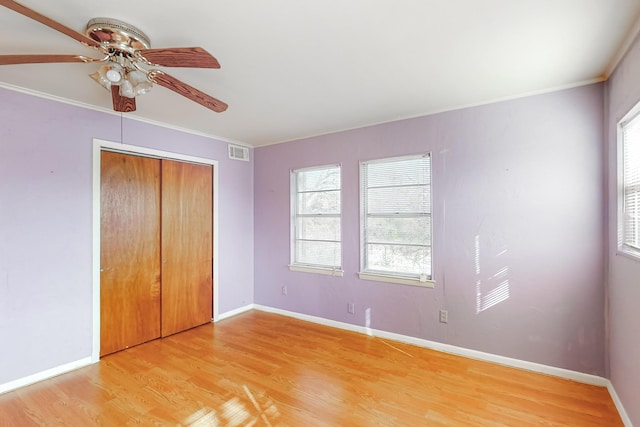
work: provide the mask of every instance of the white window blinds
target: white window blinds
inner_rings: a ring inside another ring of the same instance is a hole
[[[627,122],[622,124],[622,131],[623,135],[622,148],[623,153],[622,158],[623,179],[622,186],[622,223],[621,225],[622,245],[635,251],[640,250],[640,115],[636,115],[634,118]]]
[[[308,169],[292,170],[292,264],[332,268],[341,268],[341,171],[339,165]]]
[[[362,233],[362,270],[368,272],[415,277],[430,280],[432,275],[431,248],[431,167],[429,155],[424,155],[365,162],[361,163]]]

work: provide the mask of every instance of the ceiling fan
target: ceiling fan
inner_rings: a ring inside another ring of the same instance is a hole
[[[38,55],[0,55],[0,65],[39,63],[71,63],[75,62],[100,64],[98,70],[89,76],[106,89],[111,91],[114,111],[129,112],[136,110],[135,96],[149,92],[155,83],[169,89],[216,112],[223,112],[228,108],[227,104],[155,68],[159,66],[170,67],[220,68],[219,61],[201,47],[151,49],[149,38],[141,31],[130,24],[110,18],[96,18],[89,21],[84,35],[13,0],[0,0],[1,5],[49,27],[101,52],[102,57],[96,59],[81,55],[42,54]]]

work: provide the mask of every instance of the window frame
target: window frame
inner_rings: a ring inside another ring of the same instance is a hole
[[[343,193],[342,188],[342,168],[341,164],[328,164],[317,166],[307,167],[290,170],[290,262],[288,266],[290,271],[303,272],[342,277],[344,273],[342,266],[344,257],[342,243],[342,208],[343,202],[342,197]],[[298,178],[300,173],[337,168],[340,173],[340,194],[339,198],[340,202],[340,212],[337,214],[321,214],[313,215],[307,214],[304,216],[331,217],[338,218],[340,223],[340,240],[336,241],[340,246],[340,266],[330,266],[319,264],[296,262],[297,239],[298,209]]]
[[[618,235],[617,244],[617,253],[638,261],[640,261],[640,247],[636,247],[625,241],[625,187],[626,181],[624,160],[626,147],[625,142],[625,130],[628,125],[637,120],[640,121],[640,103],[638,103],[618,122],[617,129],[617,231]],[[640,145],[640,141],[635,143]]]
[[[359,279],[374,281],[431,288],[435,287],[433,258],[434,260],[433,241],[433,191],[432,154],[428,152],[415,155],[389,157],[364,161],[360,161],[359,172],[360,234],[360,270],[358,273]],[[429,204],[431,208],[428,215],[430,219],[429,223],[430,243],[429,247],[430,251],[430,264],[431,268],[430,275],[423,274],[419,275],[403,272],[392,272],[369,269],[367,265],[367,232],[366,227],[368,214],[366,205],[367,199],[366,190],[364,186],[366,170],[365,172],[366,165],[378,163],[389,163],[397,161],[425,158],[429,158]]]

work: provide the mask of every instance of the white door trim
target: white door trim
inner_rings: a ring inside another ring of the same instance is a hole
[[[92,315],[93,322],[92,329],[93,336],[91,361],[96,363],[99,359],[100,349],[100,204],[100,193],[101,151],[107,150],[138,155],[144,155],[153,157],[212,165],[213,169],[213,272],[213,320],[217,319],[219,311],[218,296],[219,289],[218,280],[218,215],[218,175],[219,164],[217,160],[209,159],[131,145],[97,139],[93,139],[92,206]]]

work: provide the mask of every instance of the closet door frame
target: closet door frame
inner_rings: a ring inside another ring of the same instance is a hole
[[[93,201],[92,214],[92,312],[92,362],[97,362],[100,357],[100,246],[101,239],[100,232],[101,200],[100,194],[101,178],[101,152],[105,150],[126,154],[204,164],[213,166],[213,193],[212,197],[213,231],[213,322],[217,321],[219,315],[218,294],[219,290],[218,281],[219,265],[218,258],[218,160],[209,159],[125,144],[97,139],[93,139],[93,151],[92,196]]]

